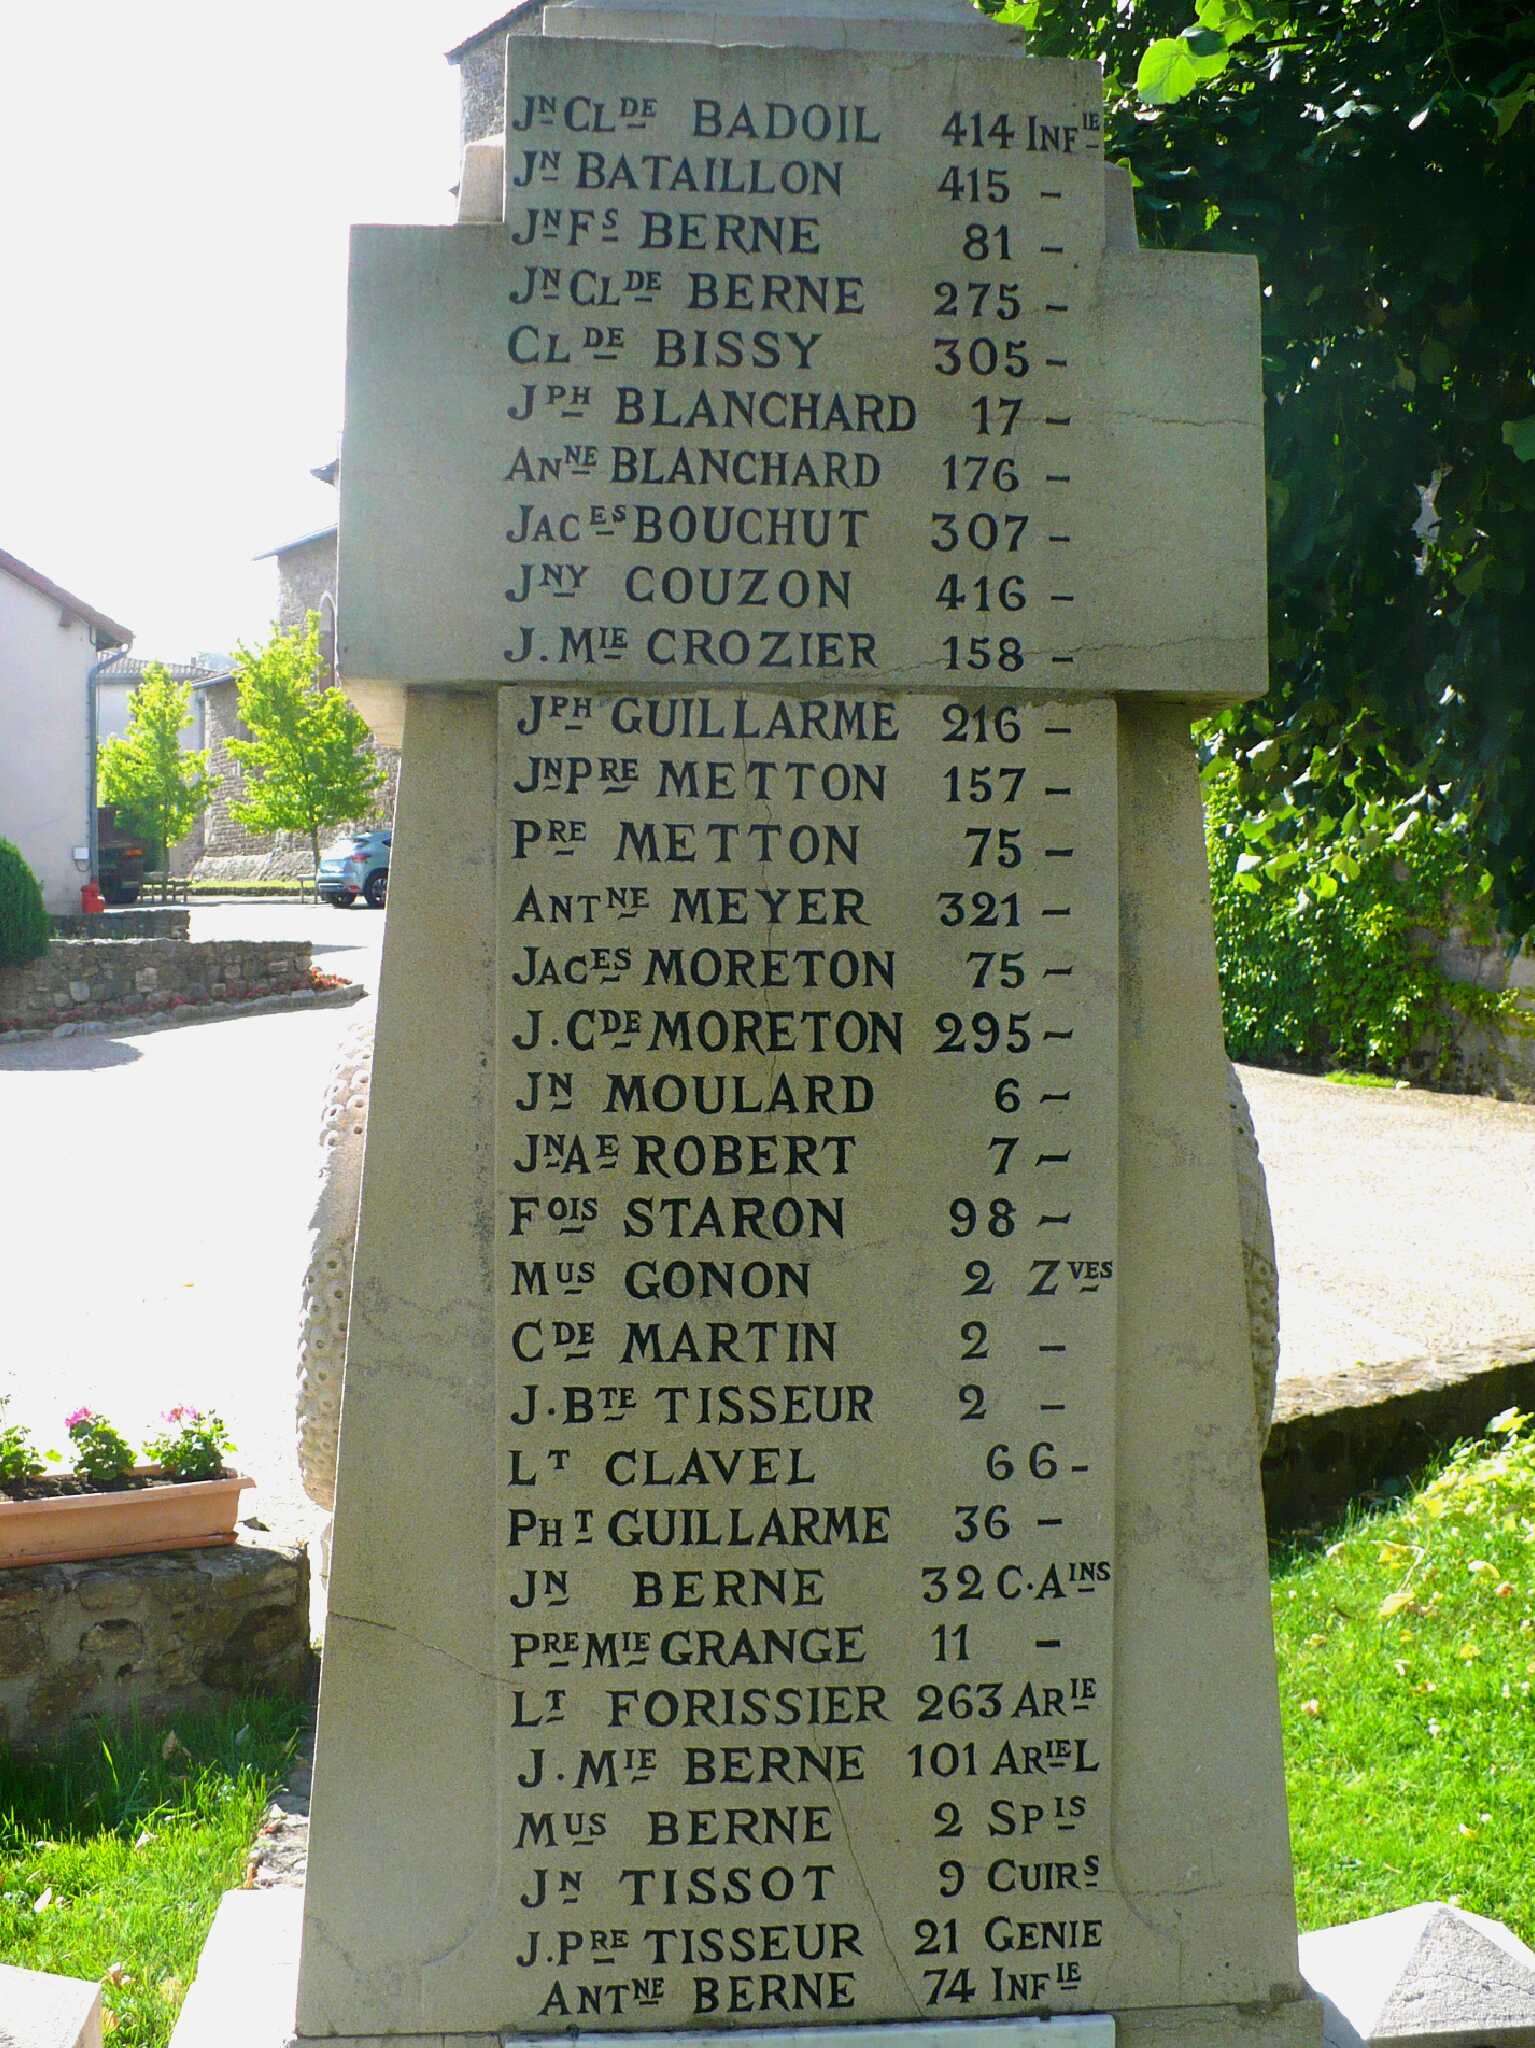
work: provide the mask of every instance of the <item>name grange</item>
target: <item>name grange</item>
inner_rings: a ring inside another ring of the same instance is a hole
[[[1092,66],[1021,62],[962,9],[958,48],[759,48],[558,29],[509,46],[500,217],[355,231],[342,536],[343,671],[380,731],[405,731],[405,773],[353,1308],[299,2024],[304,2039],[411,2038],[1107,2015],[1184,2048],[1178,2013],[1251,2010],[1232,2042],[1301,2043],[1281,1806],[1278,1827],[1240,1270],[1187,733],[1190,711],[1262,688],[1262,561],[1252,276],[1241,264],[1144,256],[1101,160],[1101,84]],[[369,1786],[378,1759],[402,1757],[404,1813]],[[1234,1813],[1224,1790],[1243,1769],[1264,1793]],[[1247,1703],[1237,1722],[1212,1707],[1226,1677]]]

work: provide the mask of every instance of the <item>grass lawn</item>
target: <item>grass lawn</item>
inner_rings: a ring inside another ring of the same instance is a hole
[[[1317,1928],[1436,1898],[1503,1920],[1526,1942],[1535,1937],[1535,1519],[1535,1437],[1528,1419],[1511,1410],[1494,1420],[1488,1438],[1455,1451],[1436,1477],[1391,1510],[1357,1518],[1324,1547],[1294,1552],[1276,1562],[1273,1591],[1298,1900],[1302,1927]]]
[[[240,1883],[262,1812],[289,1759],[306,1710],[285,1704],[253,1701],[224,1715],[185,1720],[174,1730],[141,1728],[119,1731],[67,1760],[26,1764],[0,1756],[0,1960],[19,1966],[102,1981],[105,2031],[114,2048],[165,2048],[221,1893]]]

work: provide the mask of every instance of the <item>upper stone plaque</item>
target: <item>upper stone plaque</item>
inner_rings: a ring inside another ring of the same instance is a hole
[[[355,230],[342,526],[343,668],[354,686],[464,684],[959,688],[1154,694],[1227,702],[1263,688],[1262,497],[1255,274],[1245,263],[1105,249],[1100,79],[1094,66],[1052,62],[530,39],[513,44],[507,103],[505,220],[493,225]]]

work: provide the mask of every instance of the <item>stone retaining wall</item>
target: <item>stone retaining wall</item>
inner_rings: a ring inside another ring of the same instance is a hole
[[[307,1698],[315,1678],[309,1638],[309,1568],[304,1548],[276,1549],[242,1542],[225,1547],[0,1570],[0,1744],[21,1755],[55,1749],[88,1723],[140,1716],[154,1720],[215,1708],[242,1694]]]
[[[136,907],[115,907],[95,914],[75,913],[55,914],[51,920],[55,937],[82,940],[95,940],[166,937],[185,940],[190,935],[190,909],[175,905],[143,905]]]
[[[145,1015],[211,1001],[242,1001],[310,988],[310,941],[289,939],[266,941],[160,939],[55,940],[45,957],[18,967],[0,968],[0,1033],[16,1029],[47,1029],[66,1023]]]
[[[1322,1377],[1279,1382],[1273,1424],[1262,1459],[1263,1491],[1271,1536],[1324,1525],[1342,1518],[1351,1504],[1395,1496],[1415,1474],[1459,1440],[1481,1436],[1492,1416],[1511,1405],[1535,1409],[1535,1330],[1525,1334],[1431,1358],[1415,1358],[1374,1365],[1357,1364]]]

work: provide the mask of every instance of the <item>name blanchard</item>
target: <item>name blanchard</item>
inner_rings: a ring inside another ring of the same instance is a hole
[[[918,420],[915,401],[905,394],[868,392],[707,389],[680,396],[662,388],[645,389],[621,385],[616,389],[615,426],[728,429],[755,428],[771,432],[896,434],[910,432]]]

